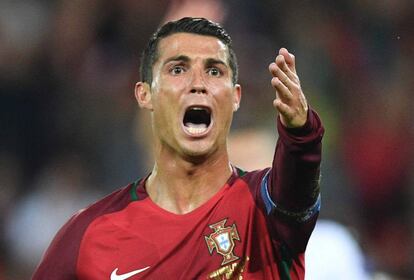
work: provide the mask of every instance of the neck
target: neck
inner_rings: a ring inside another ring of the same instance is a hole
[[[230,177],[232,172],[227,153],[222,153],[217,157],[210,157],[203,161],[190,161],[180,158],[156,160],[153,170],[146,183],[146,189],[151,199],[162,208],[168,211],[178,214],[184,214],[190,212],[204,203],[217,193]]]

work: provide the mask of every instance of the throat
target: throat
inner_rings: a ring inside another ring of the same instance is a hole
[[[214,176],[204,169],[197,169],[189,173],[188,170],[183,174],[179,174],[180,172],[172,174],[165,174],[162,172],[153,172],[146,182],[146,188],[150,198],[157,205],[165,210],[175,214],[185,214],[191,212],[201,206],[213,197],[226,183],[231,174],[231,170],[221,171],[219,176]]]
[[[193,184],[189,185],[174,185],[169,184],[168,187],[162,187],[161,185],[153,186],[157,190],[154,194],[148,190],[150,198],[154,201],[153,202],[163,209],[175,214],[186,214],[191,212],[201,206],[205,203],[216,194],[219,189],[205,187],[203,186],[197,186]]]

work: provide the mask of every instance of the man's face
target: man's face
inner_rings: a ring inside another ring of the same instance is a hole
[[[162,39],[158,46],[158,58],[153,67],[153,80],[150,88],[151,96],[151,106],[155,141],[160,145],[156,148],[177,154],[183,157],[191,158],[208,156],[216,152],[226,152],[226,140],[231,124],[233,113],[238,108],[241,95],[240,85],[232,85],[232,72],[228,64],[229,55],[227,47],[218,39],[214,37],[187,33],[177,33]]]

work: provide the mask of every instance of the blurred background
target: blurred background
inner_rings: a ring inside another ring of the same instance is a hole
[[[149,116],[138,108],[133,95],[134,83],[139,80],[139,57],[147,40],[161,23],[186,16],[204,16],[222,24],[232,36],[239,63],[241,84],[243,88],[242,106],[235,116],[230,143],[232,161],[245,169],[264,168],[271,160],[276,136],[272,103],[274,92],[270,85],[269,63],[274,59],[280,47],[286,47],[295,54],[302,86],[310,103],[321,115],[326,128],[322,169],[322,220],[338,225],[351,241],[361,260],[357,265],[372,279],[414,279],[414,122],[412,118],[414,78],[414,2],[410,0],[314,0],[283,1],[213,0],[88,0],[0,0],[0,279],[28,279],[54,234],[74,212],[108,193],[146,174],[151,167]],[[339,259],[332,254],[325,262],[325,267],[333,266]],[[348,249],[329,247],[337,256],[350,248],[346,245]],[[326,236],[337,236],[334,230]],[[330,274],[327,279],[339,276]]]

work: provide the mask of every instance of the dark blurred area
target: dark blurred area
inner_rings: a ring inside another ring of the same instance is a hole
[[[55,233],[73,213],[106,194],[150,172],[151,160],[148,114],[138,109],[133,93],[134,84],[139,80],[139,56],[150,35],[165,21],[186,16],[204,16],[221,23],[232,36],[239,63],[241,84],[243,88],[242,106],[234,118],[233,131],[253,130],[274,132],[273,92],[267,67],[281,47],[286,47],[296,55],[297,67],[303,88],[311,105],[321,114],[326,128],[322,174],[323,205],[321,217],[342,223],[353,232],[364,253],[366,270],[377,279],[414,279],[414,122],[411,117],[414,104],[411,91],[414,87],[414,2],[410,0],[376,1],[372,0],[304,1],[239,1],[95,0],[0,0],[0,279],[27,279]]]

